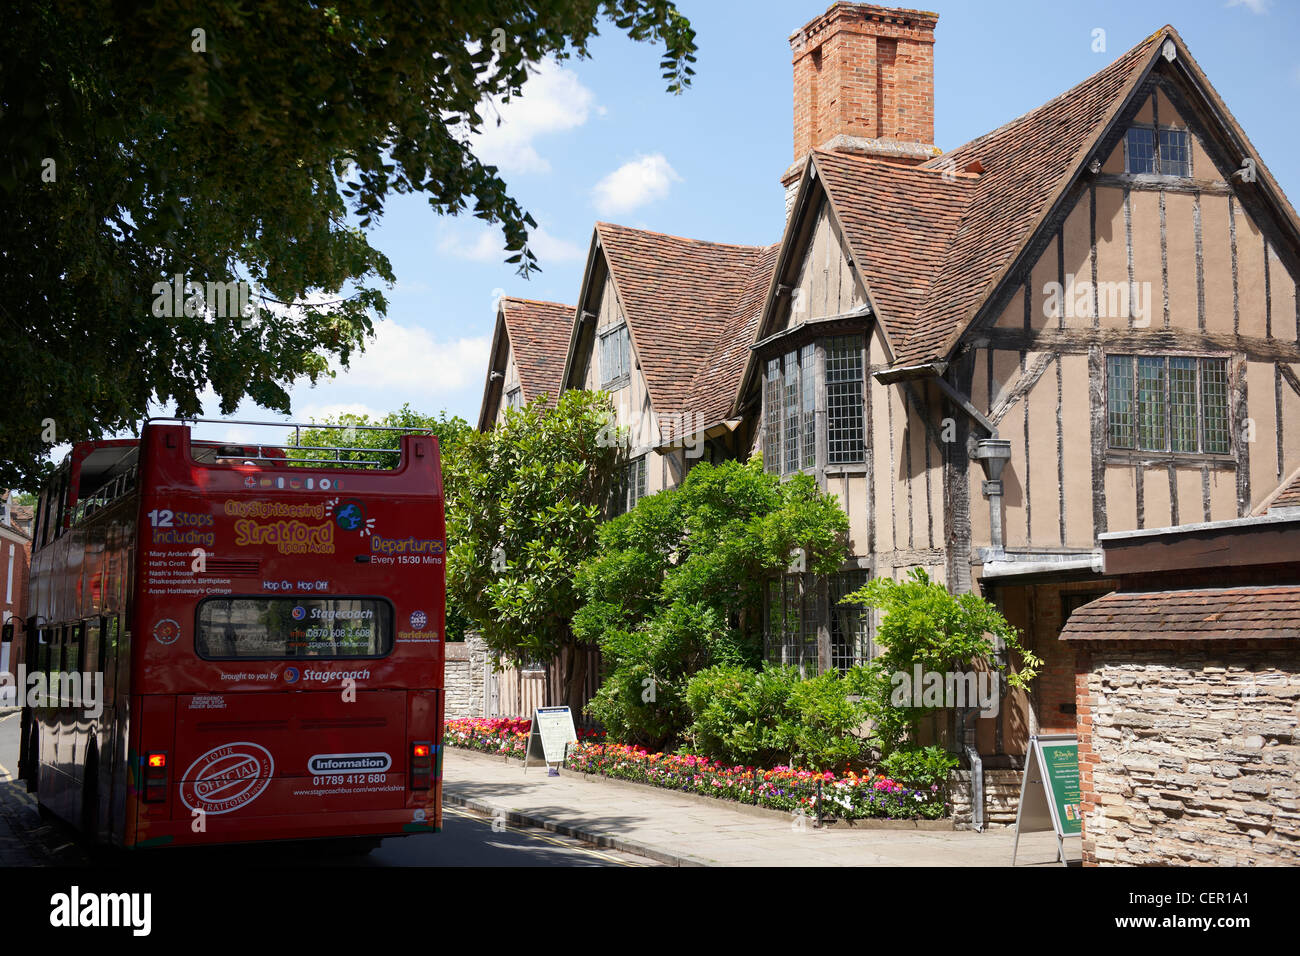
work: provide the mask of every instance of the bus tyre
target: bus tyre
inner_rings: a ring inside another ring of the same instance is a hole
[[[37,744],[37,728],[32,727],[28,735],[26,759],[24,763],[24,772],[27,792],[32,793],[37,792],[39,776],[39,750]]]
[[[97,752],[92,749],[87,758],[84,772],[82,802],[79,828],[87,841],[92,846],[98,842],[98,781]]]

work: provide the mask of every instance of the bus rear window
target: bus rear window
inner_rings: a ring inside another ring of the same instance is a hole
[[[203,600],[198,609],[194,644],[200,657],[211,660],[382,657],[392,650],[392,605],[379,598],[342,597],[220,597]]]

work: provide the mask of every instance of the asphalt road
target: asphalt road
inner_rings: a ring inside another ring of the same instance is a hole
[[[491,819],[454,807],[445,807],[443,832],[386,839],[379,848],[363,856],[333,844],[269,844],[205,848],[186,848],[127,853],[93,853],[81,844],[72,828],[41,818],[34,799],[13,777],[17,764],[19,718],[15,712],[0,715],[0,866],[44,866],[55,865],[115,867],[184,868],[214,864],[257,867],[296,866],[409,867],[420,866],[547,867],[653,866],[655,862],[615,851],[596,848],[573,839],[532,828],[494,826]]]

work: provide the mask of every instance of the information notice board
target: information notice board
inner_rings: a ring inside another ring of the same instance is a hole
[[[1065,866],[1063,837],[1082,834],[1081,800],[1077,737],[1073,735],[1031,735],[1026,759],[1016,825],[1016,835],[1012,862],[1014,866],[1020,833],[1053,830],[1057,836],[1059,861]]]
[[[524,765],[525,772],[534,759],[551,767],[557,767],[563,764],[568,746],[578,741],[570,707],[541,707],[534,711]]]

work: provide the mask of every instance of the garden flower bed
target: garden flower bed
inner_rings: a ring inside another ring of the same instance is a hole
[[[820,782],[820,804],[822,817],[842,819],[938,819],[948,815],[949,808],[939,787],[915,790],[882,775],[818,772],[789,767],[761,768],[724,766],[703,757],[687,754],[652,753],[638,747],[605,741],[598,731],[579,731],[579,742],[564,762],[567,769],[791,812],[802,810],[810,816],[817,815]],[[445,744],[505,756],[524,757],[531,719],[469,718],[446,721]]]

